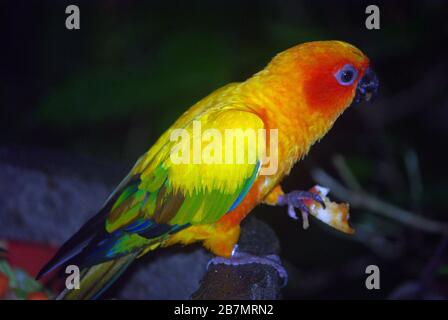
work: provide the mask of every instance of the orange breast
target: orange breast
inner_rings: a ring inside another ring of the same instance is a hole
[[[250,212],[260,201],[260,184],[261,182],[259,178],[253,185],[246,196],[236,208],[225,215],[217,222],[217,227],[226,230],[230,229],[235,226],[240,224],[240,223]]]

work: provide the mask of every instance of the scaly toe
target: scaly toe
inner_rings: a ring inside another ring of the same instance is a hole
[[[303,204],[303,200],[312,200],[319,203],[325,210],[325,204],[321,196],[315,193],[307,191],[292,191],[292,192],[288,194],[292,202],[302,202]]]

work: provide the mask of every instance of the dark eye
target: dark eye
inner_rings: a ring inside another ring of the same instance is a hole
[[[339,84],[346,86],[353,84],[353,83],[357,77],[358,73],[358,72],[355,67],[349,64],[346,64],[340,69],[335,73],[335,77]]]

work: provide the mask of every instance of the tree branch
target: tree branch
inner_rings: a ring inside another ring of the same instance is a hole
[[[356,191],[346,188],[335,179],[321,169],[314,169],[312,172],[312,176],[315,181],[321,185],[328,187],[335,196],[347,202],[354,207],[363,208],[384,216],[395,220],[412,227],[429,233],[448,234],[448,226],[442,223],[422,216],[395,206],[368,194],[362,191]]]

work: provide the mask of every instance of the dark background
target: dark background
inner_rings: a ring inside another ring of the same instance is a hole
[[[386,2],[338,1],[110,1],[1,1],[0,147],[50,150],[70,156],[86,156],[115,165],[121,169],[113,182],[118,183],[135,161],[180,114],[195,102],[213,90],[229,82],[243,80],[262,68],[277,52],[306,41],[336,39],[353,43],[369,56],[381,82],[380,97],[372,104],[361,104],[349,109],[337,122],[332,130],[293,171],[284,184],[286,190],[307,189],[316,183],[311,174],[315,168],[321,168],[346,185],[351,183],[343,175],[349,167],[366,194],[423,217],[446,223],[447,203],[445,143],[448,136],[447,56],[448,6],[446,1],[392,1]],[[290,275],[290,282],[283,292],[285,298],[382,298],[395,297],[439,298],[448,297],[447,277],[448,268],[442,235],[438,232],[428,232],[396,218],[395,212],[384,213],[362,205],[351,209],[353,223],[358,232],[354,237],[344,236],[314,221],[306,232],[288,218],[284,208],[258,207],[254,213],[270,224],[280,239],[283,258]],[[381,268],[381,290],[369,291],[364,288],[365,266],[375,264]],[[365,9],[368,4],[379,4],[381,15],[381,30],[365,29]],[[65,29],[65,7],[69,4],[79,5],[81,13],[81,30]]]

